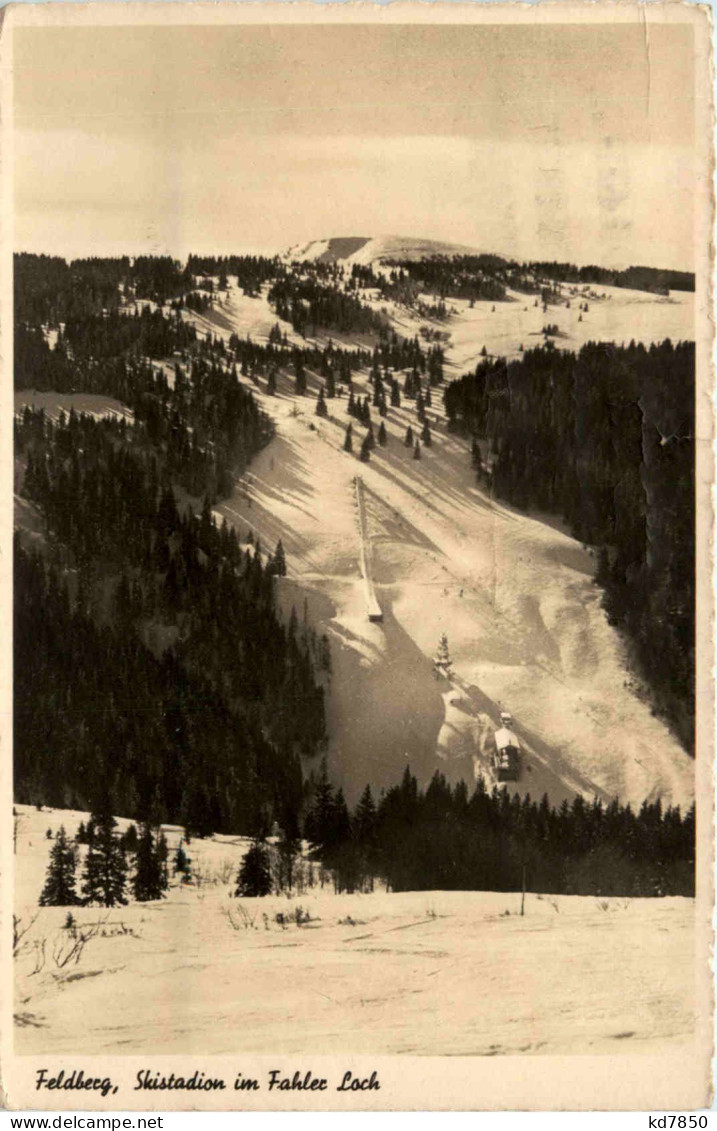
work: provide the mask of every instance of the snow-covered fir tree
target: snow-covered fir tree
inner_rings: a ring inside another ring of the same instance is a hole
[[[82,891],[85,903],[96,903],[109,907],[126,904],[125,886],[127,875],[127,864],[121,841],[115,836],[116,820],[104,806],[102,812],[91,815],[95,831],[89,847],[84,869]]]
[[[135,899],[142,902],[161,899],[167,887],[166,871],[161,857],[159,839],[154,836],[149,822],[144,822],[141,827],[137,848],[136,861],[136,868],[132,883],[132,888]]]
[[[256,897],[270,894],[272,887],[272,880],[269,854],[266,844],[257,839],[243,858],[237,878],[236,896]]]
[[[287,571],[285,553],[281,539],[279,539],[272,560],[272,572],[277,576],[285,577]]]
[[[74,847],[68,838],[63,824],[59,830],[52,846],[45,884],[39,900],[41,906],[70,906],[79,904],[80,900],[75,889],[76,856]]]
[[[324,389],[322,385],[319,392],[316,405],[315,414],[320,417],[326,417],[328,414],[328,409],[324,397]]]
[[[452,662],[450,656],[447,637],[444,632],[441,636],[434,660],[434,664],[437,670],[448,677],[452,666]]]

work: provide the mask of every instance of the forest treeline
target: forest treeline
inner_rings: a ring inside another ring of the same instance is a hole
[[[18,252],[14,256],[14,322],[54,326],[91,314],[116,311],[127,298],[148,299],[162,303],[193,288],[193,278],[171,257],[152,256],[78,259],[69,261],[59,257]]]
[[[616,800],[608,804],[577,797],[555,809],[545,795],[540,802],[495,787],[490,792],[481,777],[471,795],[464,781],[452,788],[438,771],[424,791],[407,767],[401,782],[375,801],[368,785],[351,813],[341,791],[331,785],[324,765],[313,783],[314,798],[305,820],[304,834],[319,859],[334,871],[338,890],[369,890],[378,877],[392,890],[479,890],[520,891],[524,876],[528,890],[544,893],[615,896],[694,895],[695,807],[683,814],[678,807],[663,808],[660,801],[643,803],[638,812]]]
[[[670,290],[695,292],[695,277],[693,273],[634,265],[622,270],[590,265],[582,266],[558,261],[532,261],[520,263],[494,255],[441,255],[428,257],[417,261],[394,259],[385,262],[403,277],[422,283],[428,291],[447,297],[480,299],[498,301],[505,298],[505,287],[533,293],[545,282],[606,285],[667,295]],[[365,282],[361,285],[381,285],[378,276],[374,284]],[[358,268],[357,278],[362,279],[362,269]]]
[[[554,261],[535,261],[523,265],[523,271],[555,281],[576,284],[597,284],[664,294],[671,290],[695,292],[695,277],[694,273],[640,266],[632,266],[622,270],[605,268],[594,265],[579,267],[573,264]]]
[[[388,285],[384,285],[386,296],[402,299],[401,290],[409,282],[419,290],[424,290],[441,298],[462,298],[474,301],[480,300],[503,301],[506,297],[504,270],[507,264],[498,257],[486,255],[435,255],[416,261],[397,258],[386,261],[386,265],[393,269]]]
[[[667,342],[648,347],[589,343],[576,354],[543,347],[527,351],[519,361],[481,360],[474,372],[447,386],[444,396],[449,425],[488,439],[493,465],[485,467],[475,446],[479,478],[491,484],[496,495],[516,505],[562,515],[577,540],[598,547],[597,581],[605,588],[605,606],[611,621],[625,629],[642,673],[651,684],[658,704],[690,751],[694,740],[694,637],[695,591],[694,410],[695,344]]]
[[[171,256],[103,257],[68,260],[58,257],[17,252],[14,256],[14,322],[56,327],[65,322],[91,314],[99,315],[117,310],[122,304],[136,300],[148,300],[161,305],[188,294],[199,287],[214,291],[214,277],[219,276],[219,287],[225,286],[229,274],[235,276],[245,293],[256,294],[264,282],[281,277],[286,269],[279,259],[254,256],[203,257],[190,255],[184,267]]]

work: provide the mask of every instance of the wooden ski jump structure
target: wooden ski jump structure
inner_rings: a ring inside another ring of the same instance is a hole
[[[362,577],[368,617],[369,621],[379,623],[383,621],[383,614],[376,596],[372,573],[372,548],[368,530],[365,509],[364,488],[361,476],[355,476],[355,487],[360,536],[360,566]]]

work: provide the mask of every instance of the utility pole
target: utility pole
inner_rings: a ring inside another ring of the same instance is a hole
[[[520,914],[522,918],[524,915],[525,898],[526,890],[526,866],[523,862],[522,871],[522,890],[521,907]]]

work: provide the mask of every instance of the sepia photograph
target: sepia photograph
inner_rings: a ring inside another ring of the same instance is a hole
[[[6,1105],[18,1109],[483,1109],[705,1107],[711,1102],[713,842],[712,347],[712,107],[709,7],[658,2],[647,5],[12,4],[2,12],[3,367],[5,464],[2,909],[8,956],[1,1073]]]

